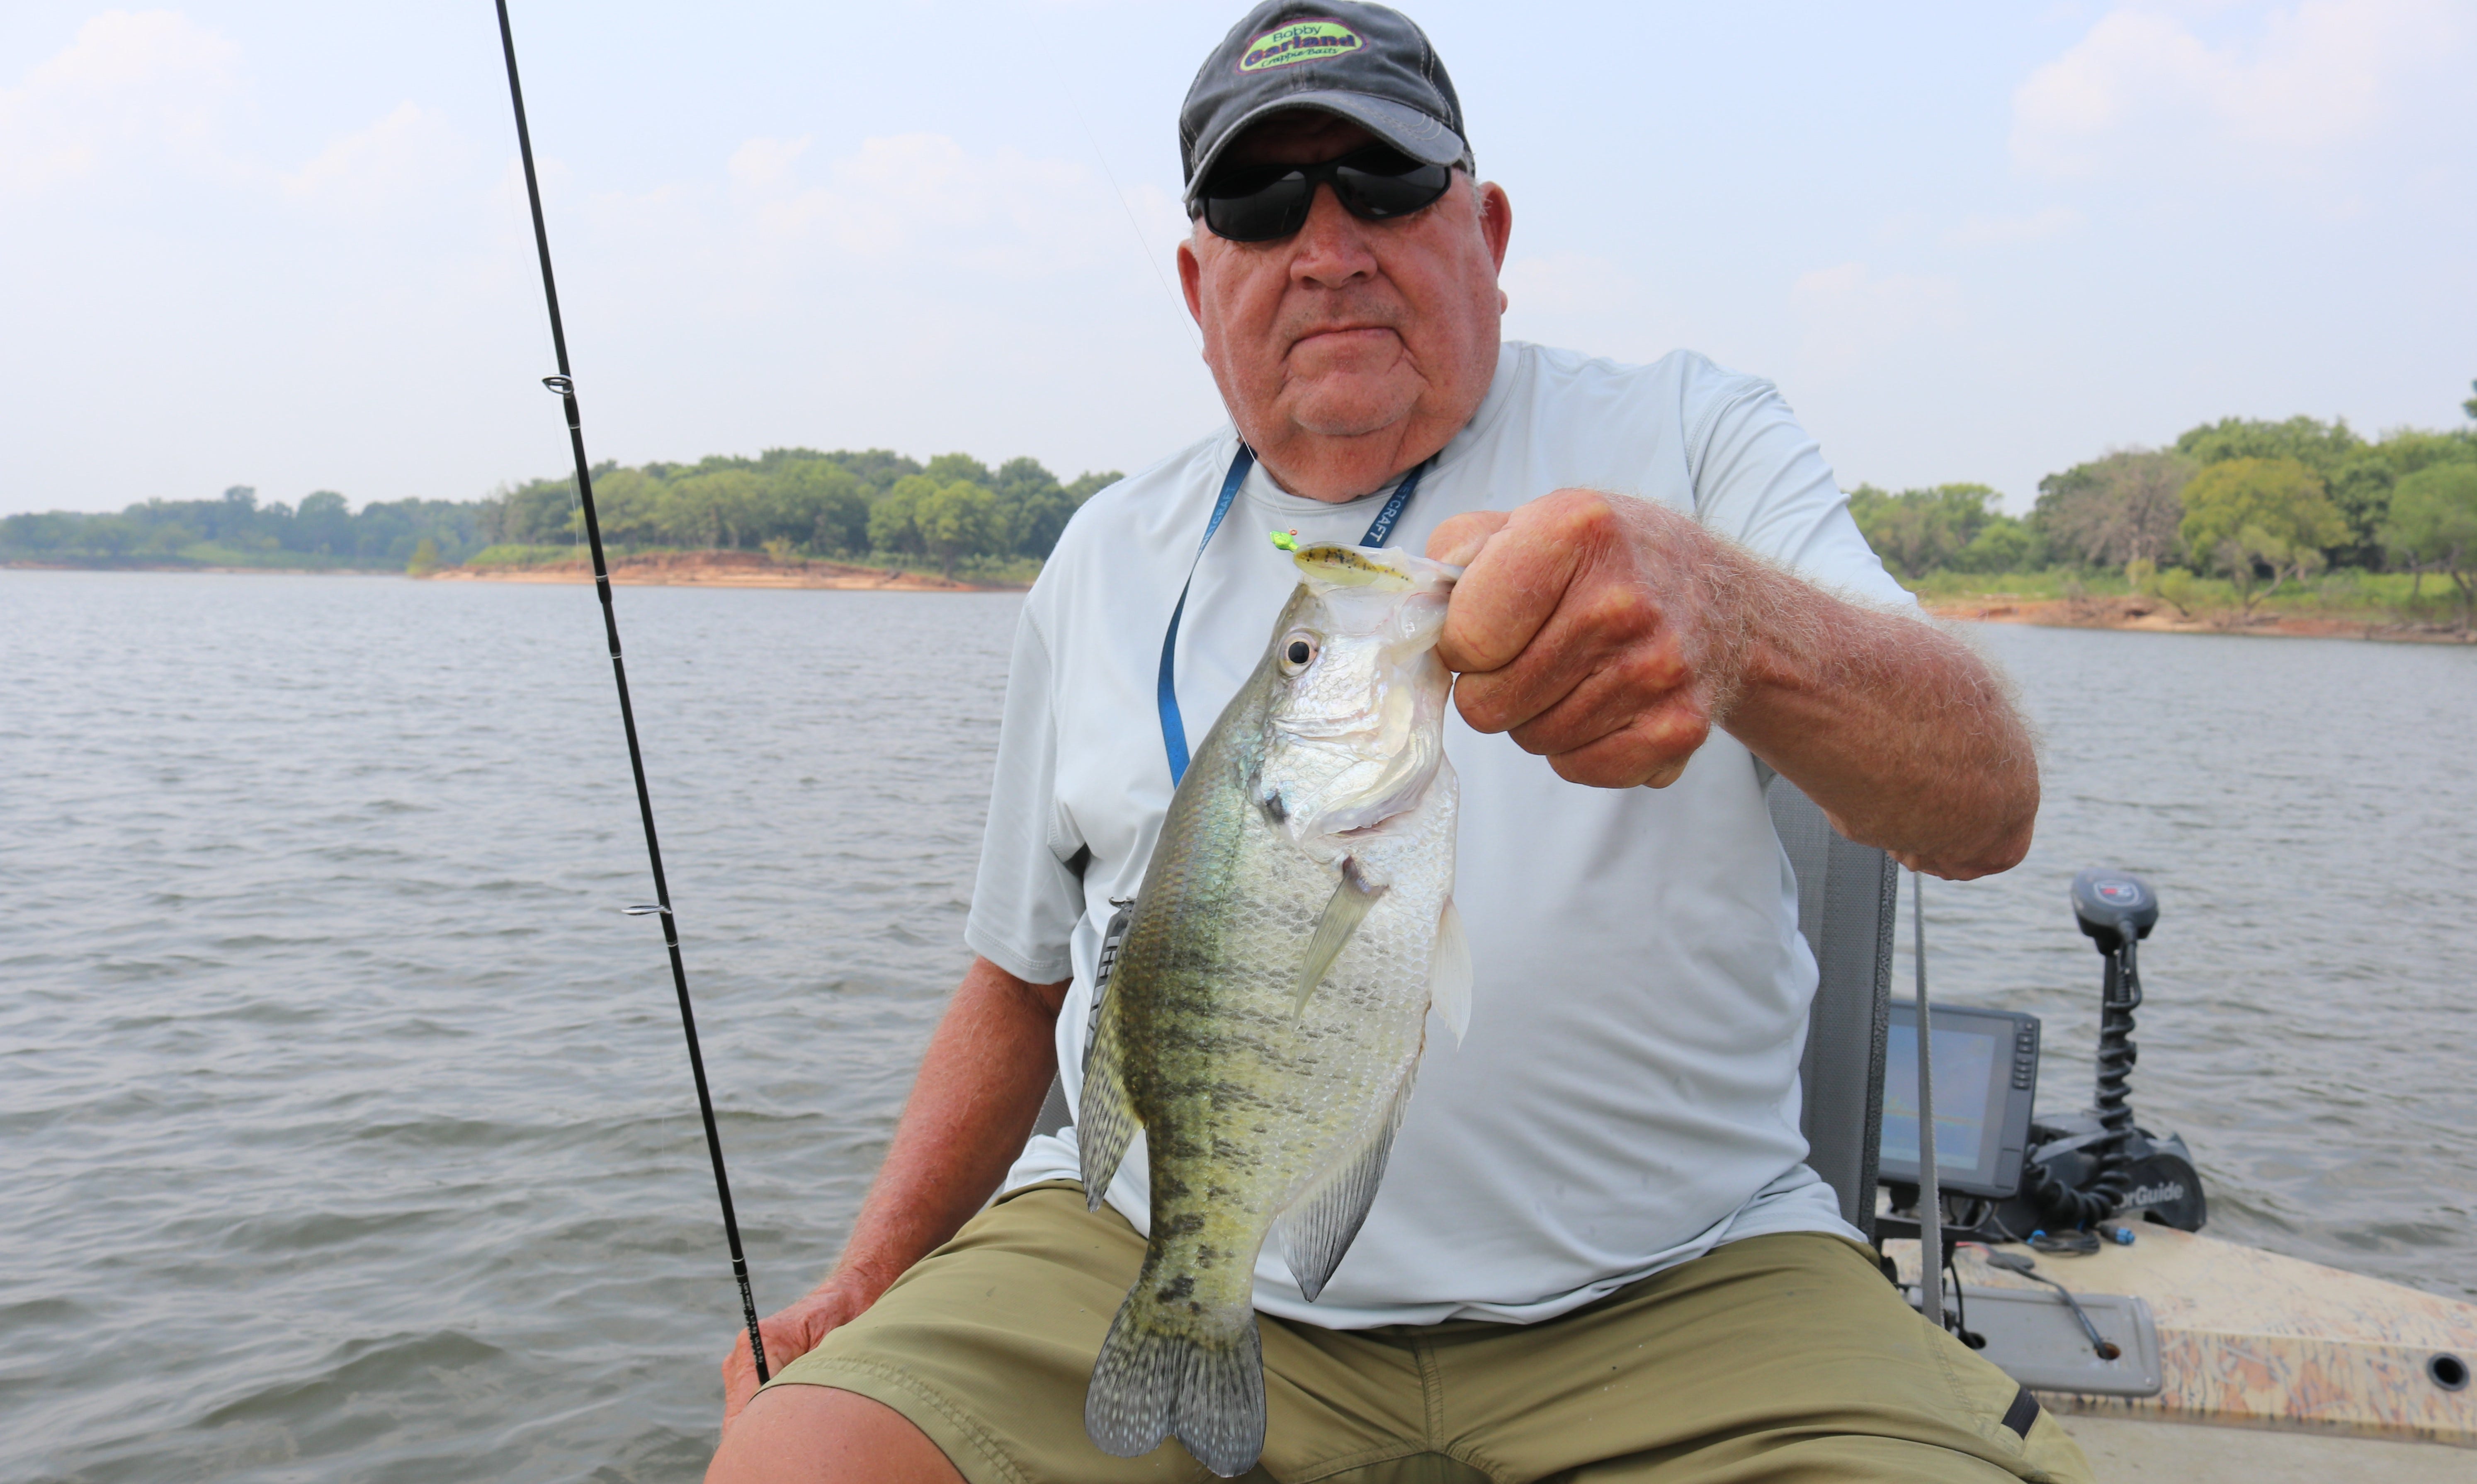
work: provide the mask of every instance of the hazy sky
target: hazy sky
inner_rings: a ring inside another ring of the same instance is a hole
[[[2477,0],[2332,0],[2291,5],[1486,5],[1432,0],[1412,7],[1455,74],[1482,170],[1513,194],[1509,334],[1641,360],[1682,345],[1777,380],[1849,484],[1987,481],[2023,508],[2042,473],[2219,415],[2343,414],[2361,428],[2460,425],[2477,350]],[[1244,8],[1235,3],[514,3],[590,448],[624,462],[797,445],[1037,456],[1062,473],[1149,464],[1221,416],[1167,268],[1180,231],[1174,111],[1200,57]],[[0,511],[210,496],[236,482],[281,500],[330,487],[353,499],[464,498],[565,465],[547,343],[488,0],[210,0],[159,11],[13,0],[0,10]]]

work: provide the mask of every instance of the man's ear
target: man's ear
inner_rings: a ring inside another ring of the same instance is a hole
[[[1200,289],[1202,267],[1190,238],[1179,243],[1176,255],[1178,272],[1184,298],[1191,315],[1200,326],[1202,322]]]
[[[1477,212],[1480,231],[1489,247],[1494,266],[1501,271],[1505,261],[1513,225],[1513,214],[1509,196],[1502,186],[1492,182],[1480,184],[1477,193]]]

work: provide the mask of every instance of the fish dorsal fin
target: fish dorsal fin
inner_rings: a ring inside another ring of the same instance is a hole
[[[1309,999],[1376,902],[1388,888],[1383,884],[1369,883],[1350,857],[1341,860],[1341,880],[1328,902],[1312,935],[1294,987],[1293,1016],[1303,1011]]]
[[[1122,1077],[1115,1017],[1106,1012],[1098,1016],[1087,1049],[1076,1129],[1080,1172],[1089,1210],[1098,1209],[1138,1128],[1130,1105]]]
[[[1304,1297],[1312,1302],[1317,1298],[1363,1226],[1383,1178],[1392,1143],[1410,1097],[1416,1071],[1415,1064],[1405,1074],[1393,1100],[1367,1139],[1338,1161],[1332,1170],[1287,1209],[1274,1224],[1286,1261]]]
[[[1430,1003],[1455,1036],[1458,1046],[1466,1032],[1470,1013],[1474,973],[1469,946],[1461,915],[1452,898],[1448,895],[1440,911],[1431,963]]]

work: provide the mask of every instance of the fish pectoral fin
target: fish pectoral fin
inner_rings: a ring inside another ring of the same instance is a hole
[[[1294,990],[1293,1016],[1301,1012],[1320,982],[1377,900],[1389,889],[1386,884],[1369,882],[1351,857],[1341,860],[1341,880],[1328,902],[1310,939]]]
[[[1430,985],[1431,1004],[1454,1034],[1459,1045],[1466,1030],[1470,1013],[1474,973],[1469,946],[1461,915],[1452,898],[1448,895],[1440,911],[1432,957]]]
[[[1415,1076],[1415,1065],[1403,1078],[1390,1105],[1368,1139],[1338,1161],[1334,1169],[1282,1214],[1274,1225],[1287,1264],[1308,1301],[1315,1301],[1363,1226],[1383,1178],[1393,1139],[1402,1118]]]
[[[1080,1173],[1089,1210],[1097,1211],[1139,1126],[1130,1107],[1121,1073],[1113,1021],[1106,1014],[1088,1048],[1076,1126]]]

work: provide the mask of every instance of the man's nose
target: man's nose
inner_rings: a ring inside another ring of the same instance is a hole
[[[1342,206],[1331,183],[1317,183],[1307,220],[1294,240],[1291,267],[1291,278],[1332,288],[1376,275],[1378,265],[1368,241],[1368,228]]]

